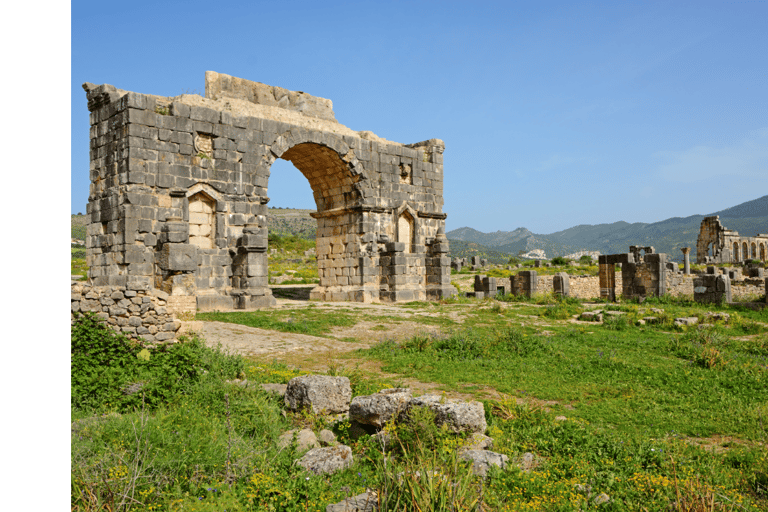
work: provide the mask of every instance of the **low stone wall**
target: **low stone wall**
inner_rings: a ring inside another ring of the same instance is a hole
[[[168,306],[168,300],[173,298],[166,293],[158,289],[142,290],[129,290],[121,287],[109,286],[95,287],[87,283],[71,282],[71,319],[76,312],[90,312],[105,321],[117,331],[134,340],[143,339],[144,343],[166,342],[175,339],[181,325],[180,321],[175,318]]]

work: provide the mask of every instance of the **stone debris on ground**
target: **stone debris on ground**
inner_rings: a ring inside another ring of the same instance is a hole
[[[372,395],[355,397],[351,402],[349,408],[350,419],[361,424],[370,425],[378,429],[383,428],[389,419],[395,418],[405,409],[412,399],[412,394],[410,389],[404,388],[389,388]]]
[[[344,469],[352,465],[354,461],[351,448],[345,445],[337,445],[337,446],[313,448],[309,451],[300,459],[296,461],[296,464],[311,472],[318,474],[331,474]]]
[[[296,411],[307,409],[316,414],[332,414],[345,413],[349,410],[349,406],[352,393],[349,379],[345,377],[336,377],[321,375],[305,375],[291,379],[287,386],[284,399],[286,407],[291,410]]]

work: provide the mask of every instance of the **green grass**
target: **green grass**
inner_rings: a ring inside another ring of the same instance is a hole
[[[701,504],[715,501],[714,510],[764,510],[768,504],[768,452],[757,442],[768,442],[766,392],[768,338],[763,334],[742,338],[725,325],[674,332],[642,328],[630,323],[618,329],[598,324],[572,327],[549,309],[579,310],[579,302],[563,301],[546,306],[529,303],[489,303],[480,305],[412,303],[405,309],[414,312],[464,310],[463,323],[441,335],[421,335],[402,342],[385,342],[360,354],[385,361],[385,370],[462,390],[490,388],[531,401],[519,404],[514,399],[483,402],[494,451],[508,455],[512,463],[531,451],[539,465],[527,474],[514,467],[481,480],[455,454],[466,438],[435,427],[424,414],[388,426],[393,451],[384,459],[380,446],[369,437],[350,438],[350,424],[307,414],[281,413],[282,401],[260,390],[259,382],[286,382],[306,372],[278,363],[254,363],[237,356],[227,356],[194,340],[138,357],[140,349],[90,323],[73,329],[72,510],[257,510],[320,511],[346,497],[374,488],[384,503],[382,510],[476,510],[479,499],[487,510],[710,510]],[[290,428],[331,429],[353,450],[355,466],[330,476],[307,475],[293,462],[302,454],[276,446],[279,434]],[[332,367],[329,374],[349,376],[354,397],[403,384],[358,370]],[[690,437],[716,440],[722,435],[733,437],[722,454],[691,444]],[[275,329],[289,317],[245,313],[257,326]],[[280,312],[305,325],[324,317],[310,309],[303,318],[297,310]],[[121,390],[136,379],[145,382],[144,393],[127,397]],[[349,310],[332,315],[351,323],[364,316]],[[326,333],[331,325],[314,325],[307,333]],[[244,387],[226,383],[236,376],[251,383]],[[598,506],[593,501],[603,492],[612,502]],[[539,400],[558,400],[543,409]],[[610,306],[630,310],[638,305]]]
[[[317,309],[307,309],[305,310],[237,312],[218,312],[198,313],[195,319],[206,321],[217,321],[238,324],[257,328],[318,336],[326,336],[335,327],[350,327],[355,325],[358,320],[355,315],[337,312],[327,312]]]

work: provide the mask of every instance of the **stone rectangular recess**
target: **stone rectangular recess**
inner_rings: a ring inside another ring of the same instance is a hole
[[[120,286],[136,290],[160,289],[171,297],[194,297],[197,310],[258,308],[276,303],[268,286],[267,210],[270,167],[278,157],[290,161],[309,181],[317,206],[317,255],[320,283],[311,293],[311,299],[346,301],[390,301],[437,299],[457,293],[450,283],[450,263],[444,230],[443,195],[443,141],[434,139],[406,145],[381,139],[369,131],[356,132],[336,122],[330,100],[213,72],[206,72],[206,97],[191,95],[163,97],[120,90],[111,85],[84,84],[91,121],[90,178],[86,251],[91,286]],[[190,300],[175,300],[174,304],[191,304]]]

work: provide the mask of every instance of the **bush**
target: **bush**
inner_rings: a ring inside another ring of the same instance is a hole
[[[564,266],[568,264],[568,259],[567,261],[564,257],[558,256],[559,257],[554,257],[550,262],[554,265],[560,266]]]
[[[196,337],[184,342],[164,345],[150,349],[128,339],[91,314],[77,315],[71,330],[71,402],[73,407],[85,409],[108,409],[125,411],[144,404],[152,408],[167,403],[186,393],[206,376],[220,378],[233,378],[243,370],[242,357],[226,355],[217,350],[208,348]]]

